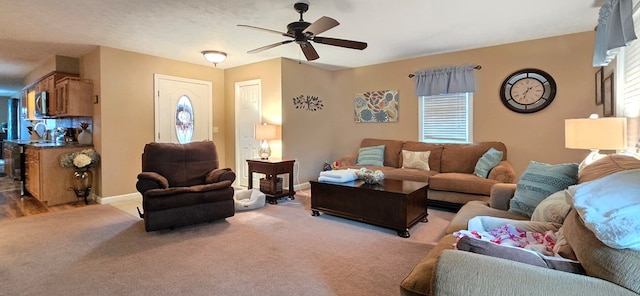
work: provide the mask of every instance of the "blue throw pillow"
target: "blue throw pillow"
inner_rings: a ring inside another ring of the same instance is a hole
[[[385,145],[379,145],[381,146],[376,146],[364,147],[359,149],[358,157],[356,165],[364,165],[379,166],[383,166],[384,160],[384,153]]]
[[[478,161],[475,167],[474,174],[479,177],[483,178],[487,178],[490,172],[493,168],[499,164],[503,157],[503,152],[498,150],[494,148],[490,148]]]
[[[553,193],[566,189],[570,186],[576,184],[578,177],[578,164],[574,163],[569,163],[553,165],[531,161],[518,183],[516,189],[514,196],[511,200],[509,212],[515,213],[529,217],[531,217],[533,212],[539,203]]]

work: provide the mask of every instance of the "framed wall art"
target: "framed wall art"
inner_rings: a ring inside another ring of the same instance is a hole
[[[603,103],[603,71],[604,71],[603,67],[600,67],[598,71],[595,74],[595,104],[598,105],[602,105]]]
[[[355,94],[354,105],[355,122],[375,122],[379,123],[384,122],[397,122],[399,113],[398,112],[399,96],[397,90],[382,90],[380,91],[369,91]]]
[[[613,117],[615,113],[615,104],[614,81],[614,75],[612,71],[603,81],[603,94],[602,92],[603,100],[603,117]]]

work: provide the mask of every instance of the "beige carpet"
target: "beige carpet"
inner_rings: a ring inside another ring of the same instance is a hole
[[[0,222],[0,294],[5,295],[358,295],[398,295],[398,285],[411,269],[432,247],[451,217],[451,213],[430,211],[430,222],[417,224],[411,231],[412,237],[407,239],[399,238],[394,231],[323,214],[313,218],[308,211],[308,197],[300,195],[294,200],[246,212],[240,212],[226,220],[168,231],[145,233],[142,221],[109,205],[97,205],[53,213],[48,213]]]

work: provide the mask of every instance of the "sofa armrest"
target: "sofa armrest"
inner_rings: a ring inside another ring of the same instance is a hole
[[[516,178],[514,169],[512,163],[507,160],[503,160],[495,167],[491,170],[487,178],[490,179],[496,180],[503,183],[514,183]]]
[[[338,164],[339,167],[346,166],[355,166],[357,162],[358,156],[357,154],[353,154],[351,155],[347,155],[342,157],[337,160]]]
[[[136,187],[139,192],[144,195],[146,191],[154,189],[165,189],[169,187],[169,183],[167,179],[163,176],[155,172],[143,172],[139,174],[138,173]]]
[[[489,204],[491,208],[499,209],[506,211],[509,209],[511,199],[514,195],[516,188],[517,184],[505,183],[497,183],[492,186],[489,200]]]
[[[229,168],[219,168],[209,172],[205,178],[205,183],[209,184],[214,183],[215,183],[226,180],[230,181],[232,183],[235,181],[236,177],[235,173]]]
[[[599,295],[637,295],[631,291],[607,281],[592,277],[539,267],[518,262],[456,250],[444,250],[437,259],[435,272],[432,283],[434,295],[531,295],[535,296],[558,295],[572,295],[576,296]],[[489,275],[486,271],[491,271]]]

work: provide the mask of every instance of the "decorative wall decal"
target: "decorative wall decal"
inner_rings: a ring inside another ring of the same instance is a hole
[[[296,109],[300,109],[308,111],[315,111],[322,110],[324,106],[321,99],[320,99],[316,96],[307,96],[301,95],[293,98],[293,103]]]
[[[354,113],[356,122],[397,122],[399,114],[398,110],[399,98],[398,90],[382,90],[380,91],[370,91],[362,93],[356,93],[354,101]]]

